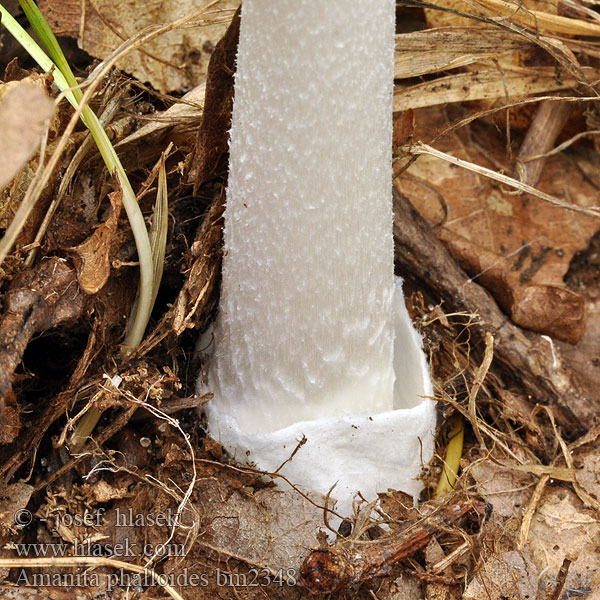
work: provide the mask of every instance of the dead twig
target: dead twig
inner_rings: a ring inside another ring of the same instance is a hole
[[[399,532],[395,532],[376,541],[346,541],[331,547],[322,547],[314,549],[303,562],[299,572],[299,582],[312,594],[327,594],[344,589],[350,585],[376,577],[389,574],[390,567],[425,546],[437,531],[445,529],[470,511],[483,512],[483,506],[469,502],[461,502],[441,508],[437,507],[427,516],[416,523],[411,522]]]

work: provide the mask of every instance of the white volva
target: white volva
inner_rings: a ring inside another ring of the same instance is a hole
[[[325,493],[337,482],[332,496],[338,498],[338,511],[348,514],[357,489],[369,500],[389,487],[417,494],[422,486],[414,479],[432,455],[435,420],[432,401],[418,396],[433,394],[419,336],[414,332],[393,272],[391,168],[395,0],[244,0],[237,63],[224,236],[223,276],[219,311],[204,390],[215,393],[206,410],[210,434],[227,448],[236,460],[254,462],[261,470],[274,471],[290,456],[304,435],[307,441],[280,471],[294,483]]]

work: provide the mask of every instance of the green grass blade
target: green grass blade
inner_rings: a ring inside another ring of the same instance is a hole
[[[73,92],[78,103],[82,96],[81,90],[77,88],[78,83],[64,54],[53,32],[41,11],[33,0],[18,0],[29,22],[44,45],[49,55],[64,77],[69,87],[74,88]]]
[[[0,15],[1,23],[45,72],[53,71],[54,80],[61,91],[69,90],[72,86],[68,84],[65,78],[52,60],[37,43],[0,3]],[[70,103],[76,108],[77,102],[72,91],[68,91],[66,96]]]
[[[137,346],[143,337],[151,312],[155,294],[154,267],[153,257],[146,225],[133,190],[118,156],[98,118],[89,106],[84,106],[82,112],[82,119],[90,130],[110,174],[116,174],[123,192],[123,204],[128,217],[134,238],[140,264],[139,303],[131,322],[125,346],[126,350],[130,350]],[[0,3],[0,12],[1,22],[45,72],[53,71],[54,81],[76,109],[82,96],[79,89],[69,89],[77,86],[77,82],[55,37],[38,7],[30,0],[20,1],[26,14],[32,21],[32,26],[59,62],[63,63],[66,76],[4,7]]]

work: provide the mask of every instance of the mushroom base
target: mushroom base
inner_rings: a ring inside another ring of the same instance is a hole
[[[400,280],[398,277],[395,289],[395,342],[394,346],[396,381],[394,388],[394,410],[373,414],[366,413],[322,418],[298,422],[284,428],[264,433],[247,433],[242,430],[234,417],[219,411],[218,399],[213,399],[205,408],[209,434],[221,443],[237,462],[254,464],[258,469],[271,473],[276,471],[293,484],[325,494],[335,485],[330,497],[337,500],[335,512],[349,518],[353,512],[353,501],[358,491],[368,501],[376,500],[378,493],[393,489],[409,493],[416,500],[423,486],[418,478],[422,469],[432,457],[436,419],[434,401],[427,396],[432,396],[432,387],[420,337],[413,327],[404,303]],[[279,476],[275,481],[282,487],[288,484]]]
[[[373,415],[360,415],[304,421],[266,434],[247,434],[240,430],[233,418],[218,414],[212,407],[207,409],[211,436],[220,441],[236,461],[252,463],[259,469],[270,473],[277,471],[292,483],[326,494],[336,484],[330,497],[337,500],[335,511],[348,518],[353,512],[352,501],[358,491],[368,501],[377,499],[377,493],[392,489],[401,490],[417,498],[423,486],[418,478],[422,468],[431,458],[433,451],[433,433],[435,426],[435,407],[433,401],[425,400],[411,409],[400,409]],[[283,467],[279,468],[301,443],[299,450]],[[281,477],[275,482],[283,488],[286,484]]]

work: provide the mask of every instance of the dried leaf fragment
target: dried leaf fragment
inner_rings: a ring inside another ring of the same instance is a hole
[[[27,505],[31,497],[34,488],[27,484],[21,482],[17,482],[8,486],[2,488],[0,492],[0,536],[4,537],[6,531],[14,529],[15,526],[25,526],[28,519],[27,513],[19,513],[18,511],[24,509]]]
[[[22,482],[17,482],[7,486],[3,486],[0,490],[0,540],[3,546],[6,542],[14,540],[15,531],[19,526],[23,527],[27,526],[31,518],[31,514],[26,508],[29,502],[33,492],[33,487]],[[6,568],[0,569],[0,580],[2,581],[8,576],[10,569]]]
[[[478,243],[472,242],[447,229],[441,229],[437,235],[447,246],[453,257],[467,272],[491,292],[498,303],[506,313],[510,315],[512,321],[521,327],[574,344],[581,338],[585,329],[585,309],[583,297],[577,293],[557,285],[547,285],[532,283],[527,280],[528,271],[524,270],[519,257],[506,258],[484,248]],[[540,266],[532,264],[529,268],[531,272]]]
[[[54,111],[54,104],[41,85],[30,80],[24,80],[20,82],[11,82],[0,87],[0,130],[2,134],[0,138],[0,190],[4,188],[35,153],[41,143],[46,123],[51,117]]]
[[[124,41],[132,37],[145,27],[171,23],[210,4],[210,0],[127,0],[115,3],[111,0],[97,0],[83,3],[79,0],[41,0],[40,7],[57,35],[64,35],[78,40],[78,46],[96,58],[104,59]],[[117,63],[117,67],[144,82],[148,82],[163,93],[195,86],[205,78],[209,58],[213,48],[226,28],[235,9],[239,4],[239,0],[222,0],[217,7],[199,17],[199,27],[171,30],[145,44],[141,50],[124,54]]]
[[[86,241],[71,250],[77,269],[77,275],[80,287],[85,292],[91,295],[100,291],[106,283],[110,275],[110,254],[113,240],[117,230],[118,221],[122,205],[122,192],[118,191],[109,195],[111,206],[110,214],[105,222],[100,225]]]
[[[539,598],[538,591],[538,573],[529,552],[518,553],[516,550],[492,555],[485,562],[468,586],[463,598],[467,600],[479,600],[483,598],[490,600],[504,600],[508,598],[522,600]]]
[[[576,480],[585,490],[597,499],[600,499],[600,456],[598,450],[594,449],[592,452],[583,458],[583,463],[582,468],[576,471]]]
[[[280,569],[298,571],[307,548],[315,543],[318,529],[323,525],[323,510],[319,507],[323,505],[325,498],[315,492],[306,490],[315,504],[312,504],[295,491],[289,489],[281,491],[271,488],[254,491],[251,496],[234,493],[224,501],[217,486],[211,485],[202,497],[201,509],[205,531],[204,540],[208,541],[209,547],[223,554],[237,557],[249,563],[276,572]]]
[[[524,328],[543,333],[560,340],[575,344],[581,337],[585,331],[584,310],[584,302],[582,296],[570,290],[556,286],[542,285],[528,285],[530,286],[517,287],[514,291],[511,313],[511,319],[517,324]]]
[[[598,556],[598,537],[600,533],[600,524],[597,519],[596,512],[586,508],[572,491],[565,489],[551,489],[540,504],[532,521],[528,538],[531,555],[539,573],[543,573],[543,577],[551,581],[559,574],[566,557],[571,563],[565,582],[564,589],[584,589],[597,590],[600,583],[600,560]]]
[[[532,492],[533,486],[532,478],[526,474],[510,468],[506,468],[492,461],[479,461],[471,466],[470,473],[476,483],[477,493],[493,506],[493,514],[499,517],[509,517],[521,511],[528,502]]]

